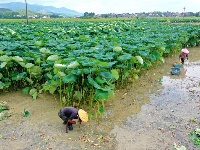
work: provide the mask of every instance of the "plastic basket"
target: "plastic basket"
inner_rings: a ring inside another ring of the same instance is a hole
[[[173,66],[176,68],[181,68],[182,66],[182,64],[174,64]]]
[[[172,67],[174,68],[171,68],[171,74],[174,75],[179,75],[181,72],[180,68],[176,67]]]

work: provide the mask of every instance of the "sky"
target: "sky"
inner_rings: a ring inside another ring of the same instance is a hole
[[[47,6],[53,6],[58,8],[63,7],[83,13],[86,12],[93,12],[96,14],[117,13],[133,13],[148,12],[159,11],[164,12],[168,11],[173,12],[184,12],[184,6],[185,8],[185,12],[199,12],[200,10],[200,0],[27,0],[27,3],[31,4],[35,4]],[[0,0],[0,3],[17,2],[25,2],[25,0]]]

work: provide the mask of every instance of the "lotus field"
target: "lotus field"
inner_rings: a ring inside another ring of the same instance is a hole
[[[114,91],[119,87],[127,83],[128,80],[138,78],[141,71],[147,69],[156,63],[160,62],[164,63],[164,57],[172,53],[179,52],[182,47],[189,47],[198,45],[200,42],[200,25],[161,23],[156,20],[150,19],[139,19],[135,20],[105,21],[71,22],[67,21],[63,22],[50,21],[32,22],[28,25],[24,22],[18,22],[12,23],[6,22],[0,22],[0,92],[10,91],[20,89],[25,93],[29,93],[35,100],[39,93],[46,91],[52,94],[59,94],[60,98],[60,104],[71,104],[76,99],[80,103],[89,105],[92,107],[98,103],[98,108],[103,107],[105,100],[114,96]]]

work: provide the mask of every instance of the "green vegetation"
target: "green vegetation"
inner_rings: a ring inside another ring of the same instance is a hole
[[[0,92],[22,89],[24,93],[29,93],[35,100],[39,94],[45,91],[54,94],[60,94],[60,104],[72,104],[74,100],[78,100],[82,104],[86,104],[92,107],[96,107],[99,114],[103,114],[105,100],[113,97],[115,89],[127,84],[132,79],[136,79],[140,76],[141,70],[145,70],[157,63],[163,63],[165,57],[173,53],[179,52],[182,47],[195,46],[200,44],[200,26],[189,24],[171,24],[166,21],[165,23],[155,19],[142,19],[126,20],[122,20],[86,21],[82,22],[68,21],[36,21],[32,22],[28,25],[24,22],[0,22]]]
[[[200,146],[200,129],[198,128],[197,128],[190,133],[190,138],[194,143],[195,145]]]

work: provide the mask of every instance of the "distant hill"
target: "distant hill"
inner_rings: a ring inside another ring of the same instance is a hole
[[[28,10],[39,13],[43,12],[44,13],[61,14],[59,15],[70,16],[83,16],[83,13],[77,12],[78,11],[68,9],[64,7],[58,8],[51,6],[47,6],[32,4],[28,4]],[[15,11],[16,11],[20,10],[25,9],[25,3],[19,2],[11,2],[9,3],[0,3],[0,8],[4,8],[9,9]]]

